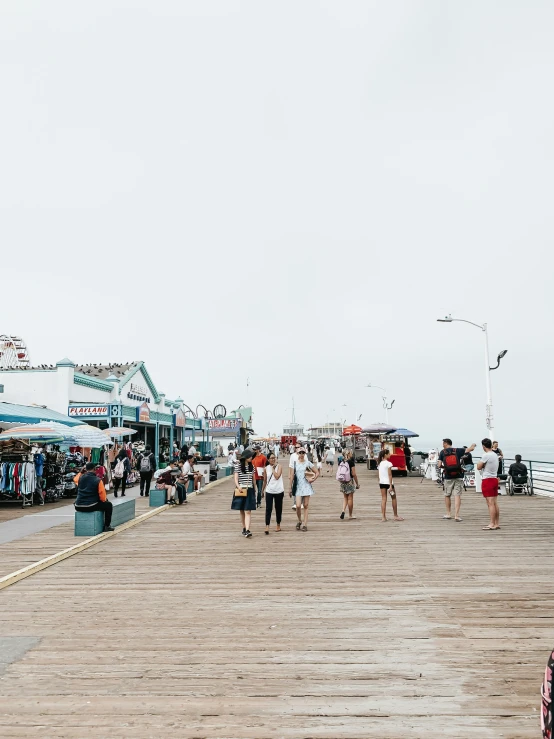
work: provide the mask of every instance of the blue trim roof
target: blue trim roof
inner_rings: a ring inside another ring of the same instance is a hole
[[[38,406],[30,406],[13,404],[5,402],[0,402],[0,423],[3,421],[7,423],[37,423],[43,421],[54,421],[65,424],[69,426],[77,426],[82,424],[81,420],[74,419],[56,411]]]

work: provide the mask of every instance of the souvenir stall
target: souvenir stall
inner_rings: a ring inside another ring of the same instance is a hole
[[[366,461],[366,446],[365,439],[361,436],[362,428],[354,424],[345,427],[342,432],[342,445],[344,449],[352,451],[355,462],[362,462]]]
[[[110,438],[100,431],[85,424],[71,427],[56,423],[46,424],[26,424],[8,429],[0,434],[0,461],[2,476],[0,480],[0,499],[21,502],[22,506],[52,502],[63,497],[72,497],[76,495],[76,488],[73,478],[82,468],[87,459],[86,451],[92,460],[98,463],[97,473],[109,487],[111,474],[105,463],[107,446],[112,444]]]
[[[34,497],[37,481],[35,466],[31,445],[25,441],[14,439],[8,439],[0,442],[0,500],[18,503],[23,507],[32,506],[34,502]]]
[[[380,423],[371,425],[362,430],[366,437],[367,461],[368,469],[376,469],[377,461],[380,451],[388,449],[390,453],[390,461],[393,466],[393,472],[406,476],[407,472],[406,458],[402,447],[403,437],[396,434],[397,428],[389,425]]]
[[[131,472],[127,475],[126,487],[132,487],[140,482],[140,475],[138,469],[137,460],[139,452],[138,449],[143,450],[145,446],[143,440],[132,444],[130,440],[124,440],[126,436],[130,438],[138,432],[134,429],[121,426],[116,426],[104,430],[104,433],[112,439],[112,445],[108,453],[108,466],[111,472],[115,468],[117,456],[122,449],[127,453],[131,467]]]

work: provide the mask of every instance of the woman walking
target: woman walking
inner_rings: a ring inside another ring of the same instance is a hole
[[[335,452],[335,447],[326,448],[325,454],[326,470],[327,473],[332,473],[333,471]]]
[[[289,480],[290,484],[289,497],[295,496],[296,506],[296,511],[298,520],[296,526],[297,530],[307,531],[309,505],[310,499],[314,492],[311,484],[319,477],[319,473],[312,463],[306,460],[306,450],[302,447],[297,451],[298,459],[293,468],[290,468]],[[302,522],[302,507],[304,512],[304,519]]]
[[[125,493],[128,474],[131,472],[131,467],[128,455],[125,449],[121,449],[116,458],[113,470],[114,488],[114,497],[118,498],[118,491],[121,484],[121,496],[124,497]]]
[[[232,500],[231,509],[240,511],[242,526],[242,535],[248,539],[253,535],[250,530],[251,520],[251,511],[256,509],[256,501],[254,471],[254,467],[252,463],[253,452],[247,449],[242,452],[239,459],[235,465],[234,475],[235,489]],[[237,496],[237,492],[242,493]]]
[[[355,461],[351,450],[345,452],[345,459],[338,465],[337,478],[340,482],[340,489],[343,495],[343,508],[340,517],[341,520],[345,518],[345,513],[348,508],[349,516],[348,520],[353,520],[357,518],[353,514],[353,503],[355,490],[359,489],[359,483],[355,466]]]
[[[391,496],[394,518],[395,521],[403,521],[404,519],[398,515],[397,506],[397,500],[392,478],[392,463],[389,461],[390,453],[389,449],[384,449],[379,453],[378,462],[379,485],[381,493],[381,503],[382,523],[388,520],[386,516],[387,494],[389,492]]]
[[[275,504],[276,522],[276,532],[281,532],[281,525],[284,495],[284,485],[282,475],[282,467],[277,462],[275,453],[271,452],[266,465],[263,480],[263,487],[262,496],[265,495],[266,505],[265,522],[266,526],[264,534],[268,535],[271,522],[273,507]]]

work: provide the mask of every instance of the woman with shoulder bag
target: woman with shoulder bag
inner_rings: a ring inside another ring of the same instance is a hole
[[[293,473],[290,477],[290,488],[289,497],[295,496],[296,504],[296,511],[298,520],[296,526],[297,530],[307,531],[308,513],[310,499],[314,492],[311,484],[319,477],[319,473],[312,463],[306,460],[306,452],[304,448],[300,448],[297,453],[298,455],[298,461],[294,463]],[[304,511],[303,522],[302,520],[302,504]]]
[[[251,450],[245,450],[240,454],[240,459],[235,465],[234,475],[235,489],[232,500],[231,509],[240,511],[243,528],[242,535],[247,538],[251,537],[250,527],[251,519],[251,511],[256,509],[256,496],[255,491],[254,468],[252,462],[252,458],[253,454]]]
[[[340,517],[341,520],[345,518],[346,509],[349,513],[349,520],[354,520],[357,518],[353,514],[353,508],[354,494],[355,490],[359,489],[359,483],[355,466],[355,461],[352,450],[346,450],[343,462],[339,464],[337,477],[340,481],[340,489],[343,495],[344,505]],[[342,473],[346,464],[349,466],[349,480],[343,478]]]
[[[284,485],[282,475],[282,467],[277,462],[275,454],[271,452],[267,461],[264,473],[263,482],[263,490],[262,495],[265,495],[266,505],[265,525],[266,523],[265,534],[269,535],[269,529],[274,504],[275,504],[276,520],[276,533],[281,531],[280,523],[281,524],[284,495]]]

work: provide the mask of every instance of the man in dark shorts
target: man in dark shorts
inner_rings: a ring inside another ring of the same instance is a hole
[[[482,472],[482,493],[487,503],[490,519],[490,524],[482,529],[484,530],[500,530],[499,521],[498,492],[499,487],[498,478],[498,457],[492,449],[492,442],[488,437],[481,441],[484,453],[477,465],[477,469]]]

